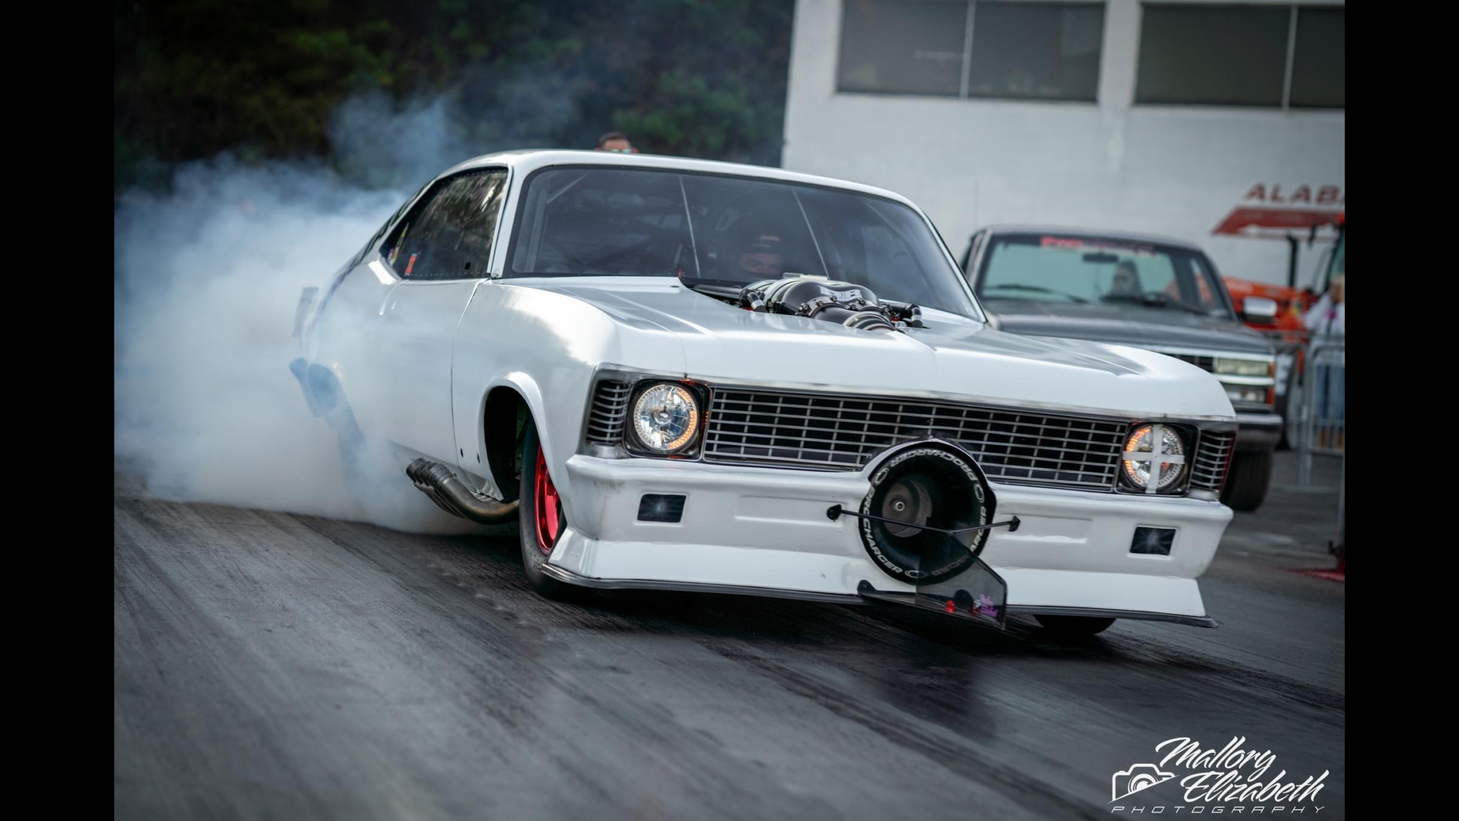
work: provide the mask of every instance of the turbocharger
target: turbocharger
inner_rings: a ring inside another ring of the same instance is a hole
[[[747,310],[809,317],[863,330],[904,332],[905,327],[925,327],[920,319],[920,309],[915,305],[879,300],[873,292],[862,286],[812,275],[802,275],[785,279],[757,281],[746,286],[741,290],[739,305]]]

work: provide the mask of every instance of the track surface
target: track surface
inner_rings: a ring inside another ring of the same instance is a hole
[[[601,595],[584,606],[541,601],[525,586],[514,541],[401,534],[367,525],[267,512],[149,500],[133,480],[118,475],[114,495],[114,806],[116,818],[744,818],[1110,818],[1111,775],[1137,762],[1156,762],[1155,743],[1184,735],[1216,749],[1244,735],[1244,749],[1270,750],[1294,782],[1330,770],[1317,801],[1323,819],[1345,816],[1345,585],[1289,572],[1291,568],[1332,566],[1324,550],[1336,496],[1277,491],[1263,512],[1238,516],[1201,587],[1219,630],[1123,622],[1083,645],[1057,644],[1030,622],[1015,622],[1005,633],[911,611],[734,597],[644,593]],[[1168,783],[1119,804],[1179,806],[1180,787]]]

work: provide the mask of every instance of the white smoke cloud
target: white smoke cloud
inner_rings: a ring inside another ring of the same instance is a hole
[[[150,496],[372,521],[404,530],[463,531],[475,526],[441,513],[394,468],[370,485],[379,491],[363,502],[345,491],[336,439],[326,423],[310,415],[300,389],[286,365],[299,353],[291,329],[301,288],[324,285],[410,194],[437,172],[476,153],[453,143],[448,105],[440,102],[407,107],[396,124],[384,98],[366,98],[346,104],[334,121],[336,141],[355,159],[387,170],[362,184],[349,184],[323,164],[289,163],[246,165],[226,156],[180,168],[168,195],[130,193],[122,197],[114,214],[114,464],[141,480]]]

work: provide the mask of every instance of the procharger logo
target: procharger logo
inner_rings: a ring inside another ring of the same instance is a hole
[[[1154,751],[1163,755],[1157,763],[1137,763],[1114,773],[1111,785],[1111,813],[1143,814],[1186,813],[1193,814],[1318,814],[1325,808],[1315,802],[1330,771],[1298,781],[1276,765],[1276,755],[1270,750],[1246,749],[1247,737],[1234,738],[1222,748],[1203,748],[1197,741],[1187,737],[1176,737],[1157,744]],[[1127,804],[1130,797],[1140,793],[1142,802],[1174,792],[1172,788],[1146,793],[1151,789],[1178,779],[1181,804]]]

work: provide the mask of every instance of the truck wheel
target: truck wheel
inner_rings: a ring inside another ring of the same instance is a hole
[[[1075,639],[1086,638],[1104,631],[1114,623],[1115,618],[1107,618],[1049,615],[1036,615],[1035,618],[1043,628],[1056,637],[1067,639]]]
[[[519,496],[519,534],[523,563],[527,578],[534,590],[545,598],[564,601],[577,599],[585,592],[583,588],[563,583],[546,575],[543,570],[554,547],[566,527],[565,511],[547,468],[533,419],[527,417],[521,449]]]
[[[1235,511],[1249,512],[1257,510],[1264,501],[1269,487],[1273,461],[1272,451],[1238,451],[1234,456],[1220,500]]]

